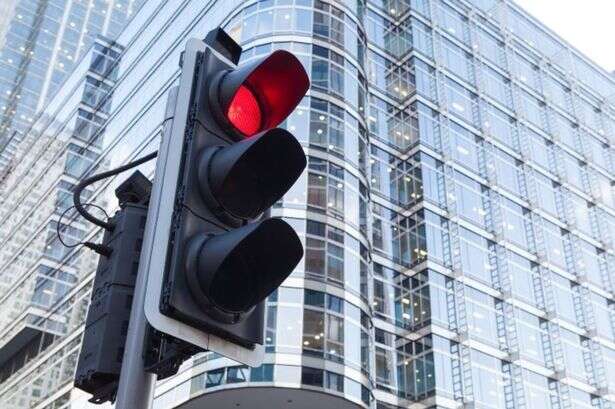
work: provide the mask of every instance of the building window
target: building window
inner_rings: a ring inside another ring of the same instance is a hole
[[[475,126],[479,125],[476,123],[478,106],[478,99],[476,95],[457,82],[447,77],[444,86],[444,90],[446,94],[446,99],[448,106],[449,112],[465,121],[469,124]]]
[[[326,92],[330,91],[344,99],[344,70],[345,60],[343,56],[331,50],[314,44],[313,48],[312,71],[312,87],[319,88]]]
[[[374,293],[373,308],[377,317],[392,323],[400,328],[409,329],[416,329],[431,323],[431,305],[430,288],[428,284],[427,276],[423,273],[419,273],[411,278],[399,272],[375,263],[374,268]]]
[[[221,369],[212,370],[207,372],[206,377],[206,383],[205,387],[208,388],[219,386],[223,384],[224,380],[224,378],[225,368],[219,368]]]
[[[564,358],[564,364],[570,376],[580,379],[586,382],[588,381],[591,368],[588,366],[590,365],[585,358],[589,352],[587,347],[581,344],[581,337],[577,334],[564,328],[560,328],[561,342],[562,350]],[[588,364],[586,367],[586,361]]]
[[[240,366],[236,367],[229,367],[227,370],[227,383],[239,383],[244,382],[248,380],[248,376],[249,370],[247,366]]]
[[[87,76],[84,88],[83,98],[82,102],[99,112],[109,112],[111,104],[112,87],[104,82],[96,79],[90,76]]]
[[[344,319],[343,300],[334,296],[310,290],[305,290],[305,305],[303,321],[303,352],[309,354],[323,356],[327,359],[342,362],[344,358]]]
[[[537,305],[536,291],[542,291],[541,279],[538,271],[538,267],[533,265],[529,260],[508,250],[504,263],[507,263],[507,270],[510,277],[511,292],[515,297],[533,305]]]
[[[520,180],[523,176],[520,164],[515,158],[501,150],[494,147],[493,163],[494,161],[496,175],[495,177],[498,185],[518,195],[521,195],[521,184]]]
[[[537,164],[541,166],[545,169],[552,172],[555,171],[551,167],[553,151],[552,148],[552,143],[538,134],[523,126],[522,131],[526,136],[528,145],[526,154]]]
[[[565,256],[564,237],[560,228],[554,224],[542,218],[542,230],[547,259],[552,263],[560,267],[565,268]]]
[[[375,338],[376,344],[376,387],[399,396],[403,398],[413,400],[425,398],[434,392],[435,384],[434,355],[432,348],[431,336],[426,337],[413,341],[376,328]]]
[[[568,88],[550,75],[546,74],[547,75],[543,75],[542,80],[544,89],[544,93],[549,99],[551,101],[561,108],[571,113],[571,100],[570,89]]]
[[[89,148],[82,148],[74,144],[69,144],[65,165],[65,173],[78,179],[82,177],[85,172],[89,170],[95,160],[99,155],[95,153]]]
[[[447,151],[457,163],[472,170],[476,173],[479,173],[479,158],[483,149],[480,138],[458,124],[452,121],[448,121],[448,130],[447,130],[449,138],[448,146],[443,146],[442,149]]]
[[[464,228],[460,228],[459,232],[460,238],[460,245],[461,267],[465,274],[485,283],[489,285],[493,285],[493,268],[491,264],[492,252],[493,244],[483,237]]]
[[[418,142],[418,119],[415,113],[410,109],[399,109],[395,106],[370,93],[370,113],[368,117],[368,121],[370,133],[373,137],[378,139],[403,152]]]
[[[520,147],[519,146],[518,136],[516,126],[516,120],[507,114],[491,105],[483,101],[481,101],[482,127],[484,133],[500,141],[512,149],[518,151]]]
[[[318,0],[316,0],[314,4],[314,22],[313,28],[315,36],[323,37],[332,41],[341,46],[344,46],[344,13],[336,7]]]
[[[469,334],[472,338],[476,338],[482,342],[496,347],[500,346],[498,337],[497,324],[500,320],[501,315],[496,311],[494,298],[487,294],[468,286],[465,287],[466,301],[466,310]]]
[[[525,358],[546,366],[545,355],[545,343],[549,342],[548,332],[542,329],[539,318],[529,313],[515,307],[515,313],[517,320],[518,347],[521,354]],[[547,349],[550,347],[547,344]]]
[[[444,37],[441,37],[441,43],[444,63],[449,71],[454,74],[459,76],[467,82],[473,84],[474,80],[472,56],[463,49]]]
[[[550,286],[552,293],[555,309],[557,313],[557,316],[569,322],[577,324],[577,315],[575,307],[575,296],[572,287],[571,282],[567,279],[553,272],[549,275],[551,276]]]
[[[313,157],[310,157],[308,161],[308,207],[312,210],[328,214],[339,219],[344,219],[345,185],[345,170],[339,166],[331,162]]]
[[[515,51],[513,61],[514,71],[514,75],[518,80],[527,85],[532,89],[537,89],[540,93],[540,74],[538,66],[535,62],[531,62],[526,59],[526,57]]]
[[[518,94],[520,95],[520,110],[519,114],[526,118],[530,122],[544,130],[546,130],[546,126],[545,122],[546,118],[544,103],[540,101],[527,92],[521,90]]]
[[[420,60],[413,58],[410,63],[414,66],[416,83],[416,89],[419,94],[432,101],[436,101],[437,98],[435,70],[431,66]]]
[[[320,223],[308,220],[307,227],[307,233],[305,250],[306,272],[309,277],[320,281],[324,280],[332,282],[338,285],[344,285],[344,232],[336,228]]]
[[[457,212],[460,216],[469,220],[482,227],[485,227],[485,220],[488,198],[486,193],[487,189],[479,183],[459,172],[455,170],[454,174],[455,180],[455,200]]]
[[[482,65],[483,84],[485,93],[498,102],[508,108],[512,110],[512,97],[510,81],[505,77],[486,65]]]
[[[432,219],[432,214],[428,212],[419,212],[407,217],[402,217],[394,211],[372,202],[373,226],[373,244],[375,249],[382,252],[398,264],[409,266],[424,261],[428,254],[427,241],[434,245],[429,248],[430,256],[437,260],[441,260],[442,246],[441,232],[437,229],[432,230],[431,222],[428,229],[425,219],[429,214],[429,219]]]
[[[444,3],[438,3],[435,3],[436,15],[434,17],[440,24],[445,31],[459,40],[467,44],[469,38],[468,19],[451,7]]]
[[[539,207],[543,210],[553,215],[558,215],[558,196],[562,195],[558,188],[551,179],[538,172],[534,171],[527,175],[530,184],[531,182],[530,178],[533,178],[533,182],[535,183],[535,198],[530,199],[536,200]]]
[[[345,113],[343,109],[332,103],[312,97],[311,104],[309,139],[310,145],[322,150],[327,151],[338,156],[344,157],[345,135],[345,130],[344,123]]]
[[[323,387],[323,370],[319,369],[306,367],[302,367],[301,378],[301,382],[303,385]]]
[[[516,244],[524,249],[527,249],[529,245],[527,234],[529,219],[528,210],[509,199],[500,196],[502,220],[503,237],[511,242]]]
[[[250,381],[255,382],[273,382],[273,364],[262,364],[261,366],[250,369]]]
[[[501,68],[507,70],[506,57],[504,43],[479,27],[476,27],[476,43],[472,44],[476,51],[486,58],[497,65]]]
[[[558,138],[563,144],[576,151],[581,152],[582,148],[581,148],[577,126],[563,116],[549,109],[549,117],[551,132],[558,137]]]
[[[325,371],[326,382],[325,385],[326,388],[337,392],[344,392],[344,376],[329,371]]]
[[[375,146],[372,146],[370,163],[371,167],[371,188],[380,193],[389,200],[402,206],[406,206],[414,204],[422,198],[422,189],[420,161],[420,156],[417,155],[408,160],[402,160],[391,154]]]
[[[483,353],[476,350],[472,349],[471,353],[472,367],[472,373],[474,397],[476,401],[481,407],[488,408],[505,408],[504,381],[504,376],[502,372],[502,364],[500,360]]]

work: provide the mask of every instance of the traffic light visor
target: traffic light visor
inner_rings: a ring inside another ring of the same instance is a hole
[[[203,187],[208,188],[220,207],[234,216],[243,219],[253,219],[271,206],[287,192],[299,177],[306,166],[306,159],[302,147],[292,134],[282,128],[275,128],[256,136],[217,150],[210,159],[202,159],[199,168],[199,178]]]
[[[289,115],[298,104],[309,88],[309,78],[300,61],[290,52],[283,50],[277,50],[268,56],[228,72],[222,77],[217,85],[217,95],[219,100],[213,103],[219,103],[227,119],[239,133],[245,137],[249,137],[277,126]]]
[[[197,253],[197,263],[188,269],[188,273],[192,278],[193,292],[197,296],[202,295],[208,298],[217,307],[226,312],[235,313],[246,313],[254,306],[262,301],[287,278],[303,256],[303,248],[301,242],[292,227],[281,219],[274,218],[247,225],[229,232],[214,236],[204,241]]]

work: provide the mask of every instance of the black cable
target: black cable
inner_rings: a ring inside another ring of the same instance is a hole
[[[155,151],[139,159],[114,169],[92,176],[81,181],[75,188],[73,195],[73,199],[75,210],[87,220],[94,224],[107,230],[112,230],[114,227],[113,223],[101,220],[92,215],[86,210],[81,202],[81,192],[88,186],[98,181],[115,175],[132,168],[140,165],[157,157],[158,152]]]
[[[59,218],[56,226],[56,230],[57,236],[62,245],[68,248],[72,248],[76,247],[80,245],[84,245],[88,242],[79,242],[75,244],[70,245],[65,243],[61,236],[60,226],[63,219],[67,212],[76,207],[73,205],[64,210],[64,211]],[[85,203],[84,206],[89,206],[94,207],[102,211],[105,215],[108,220],[109,217],[105,210],[102,207],[92,203]],[[69,225],[66,226],[69,227]]]

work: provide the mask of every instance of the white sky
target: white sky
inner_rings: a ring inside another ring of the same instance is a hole
[[[615,0],[515,0],[518,4],[548,27],[606,70],[611,71],[615,70]]]

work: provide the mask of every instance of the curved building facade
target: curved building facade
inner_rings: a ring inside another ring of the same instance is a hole
[[[266,359],[262,366],[253,369],[208,352],[185,362],[177,375],[157,384],[154,408],[360,408],[607,409],[615,406],[615,236],[615,80],[509,0],[272,0],[256,1],[148,0],[109,47],[116,51],[108,78],[97,78],[106,93],[89,108],[91,128],[85,141],[77,143],[80,98],[94,92],[86,74],[94,60],[87,54],[35,121],[18,151],[23,158],[37,157],[40,166],[19,166],[3,182],[3,216],[19,215],[0,229],[0,310],[11,304],[11,317],[1,320],[0,340],[13,338],[15,324],[32,306],[32,292],[55,295],[36,311],[42,322],[61,323],[23,353],[0,345],[0,400],[0,408],[86,408],[88,396],[71,386],[95,267],[91,252],[77,248],[56,253],[56,264],[43,272],[38,268],[45,249],[60,245],[51,234],[43,244],[39,231],[57,220],[60,203],[43,199],[60,191],[60,176],[48,170],[70,166],[73,183],[82,176],[119,165],[158,149],[167,90],[177,83],[179,55],[189,37],[201,38],[219,24],[243,46],[241,64],[280,48],[295,52],[311,77],[311,90],[283,125],[298,137],[308,157],[308,167],[287,195],[272,208],[272,215],[285,218],[296,230],[305,246],[305,256],[289,279],[267,300]],[[91,199],[113,213],[113,189],[125,176],[92,186]],[[76,241],[98,236],[96,228],[79,220],[61,227]],[[70,282],[54,285],[67,264],[75,271]],[[141,170],[153,174],[151,163]]]

